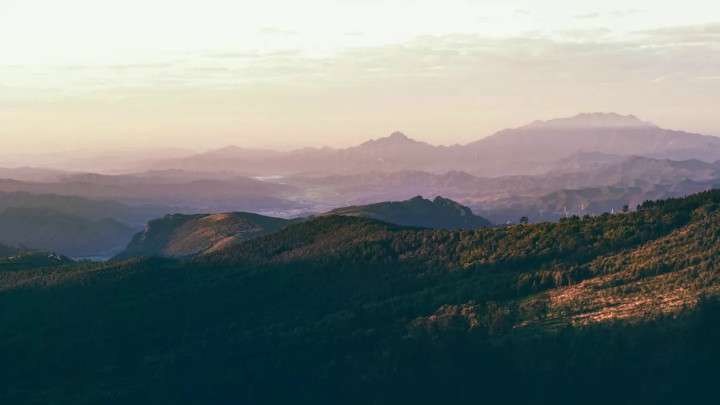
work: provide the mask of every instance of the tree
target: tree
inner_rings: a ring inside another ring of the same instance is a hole
[[[622,211],[623,213],[627,213],[629,209],[629,206],[626,204],[622,206]]]
[[[520,224],[524,224],[522,225],[528,224],[529,220],[527,216],[521,216],[519,220]]]

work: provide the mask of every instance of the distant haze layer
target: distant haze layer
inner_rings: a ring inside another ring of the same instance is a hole
[[[346,147],[395,129],[436,146],[471,142],[506,127],[516,127],[532,120],[593,111],[632,112],[663,127],[720,135],[715,113],[720,102],[720,18],[713,2],[692,0],[680,3],[640,1],[575,2],[555,0],[545,2],[448,0],[444,2],[420,1],[248,1],[212,0],[201,2],[177,1],[4,0],[0,4],[0,132],[3,154],[110,148],[164,147],[206,149],[235,144],[244,147],[286,149],[302,146]]]

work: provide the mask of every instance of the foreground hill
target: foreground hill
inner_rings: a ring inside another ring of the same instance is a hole
[[[119,252],[132,236],[134,232],[131,228],[119,222],[109,219],[93,221],[51,209],[10,207],[0,213],[0,242],[56,252],[73,257],[100,256],[111,256]]]
[[[167,215],[159,219],[150,221],[144,231],[135,235],[126,249],[114,258],[118,259],[142,257],[186,258],[203,254],[207,254],[238,243],[245,240],[279,230],[294,221],[243,212],[231,212],[233,213],[185,215],[179,214]],[[333,210],[323,215],[333,215],[365,217],[400,225],[441,229],[475,228],[492,226],[485,218],[474,215],[470,209],[453,201],[439,197],[431,201],[418,197],[409,200],[398,202],[385,202],[361,206],[346,207]]]
[[[185,215],[179,214],[167,215],[159,219],[150,221],[144,231],[135,235],[127,248],[115,258],[119,259],[133,257],[151,257],[184,258],[212,252],[238,243],[246,239],[258,236],[275,231],[290,223],[288,220],[249,213],[239,212],[232,213]]]
[[[336,215],[317,217],[191,260],[136,259],[98,264],[82,263],[55,268],[0,273],[0,354],[2,358],[0,402],[16,403],[476,403],[716,403],[720,398],[714,383],[720,376],[720,305],[716,298],[720,292],[720,190],[678,199],[645,203],[635,212],[500,228],[448,231],[410,228],[358,217]]]
[[[490,227],[491,223],[487,220],[474,214],[469,208],[451,200],[437,196],[433,201],[418,196],[409,200],[397,202],[385,202],[359,206],[343,207],[331,211],[324,215],[336,215],[365,217],[400,225],[432,228],[437,229],[448,229],[471,228]]]

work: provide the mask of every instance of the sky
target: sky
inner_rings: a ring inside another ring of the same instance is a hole
[[[232,144],[246,147],[284,149],[308,146],[344,147],[399,130],[416,139],[443,145],[472,142],[503,128],[520,126],[532,121],[598,111],[631,114],[668,128],[720,136],[720,6],[716,1],[601,1],[363,0],[206,0],[202,1],[164,0],[0,0],[0,154],[53,152],[76,149],[171,148],[211,149]]]

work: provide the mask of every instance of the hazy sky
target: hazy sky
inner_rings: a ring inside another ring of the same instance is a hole
[[[400,130],[412,137],[435,144],[465,143],[531,121],[594,111],[611,111],[635,115],[665,127],[720,135],[720,7],[716,1],[523,1],[409,0],[403,1],[355,0],[192,0],[0,0],[0,152],[52,151],[90,147],[114,148],[167,146],[206,149],[232,144],[250,147],[345,146]]]

